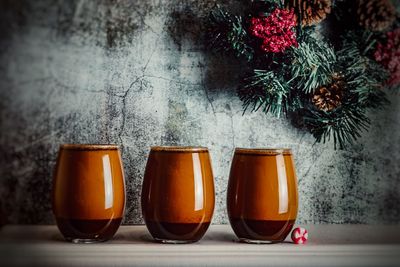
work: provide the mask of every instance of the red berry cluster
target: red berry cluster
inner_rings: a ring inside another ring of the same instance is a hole
[[[272,52],[276,53],[285,51],[289,47],[293,46],[297,47],[298,45],[296,38],[296,33],[294,29],[296,25],[296,19],[293,11],[289,11],[285,9],[276,8],[268,17],[251,18],[250,25],[250,30],[251,34],[257,37],[262,39],[262,44],[261,48],[266,52]]]
[[[387,40],[385,44],[379,43],[374,54],[375,60],[380,63],[390,72],[391,76],[387,82],[391,86],[395,86],[400,84],[400,28],[387,33]]]

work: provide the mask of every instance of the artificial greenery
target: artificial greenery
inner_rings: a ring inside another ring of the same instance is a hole
[[[367,110],[385,107],[388,102],[384,88],[389,75],[387,70],[373,59],[377,44],[385,38],[385,32],[372,32],[353,23],[339,32],[338,36],[330,33],[324,35],[321,28],[303,26],[298,23],[290,32],[279,32],[281,28],[291,26],[292,13],[284,13],[272,18],[267,17],[277,14],[276,9],[284,10],[285,1],[255,0],[243,9],[242,13],[232,14],[218,6],[213,11],[210,16],[210,45],[214,51],[233,55],[245,61],[252,71],[241,73],[242,82],[238,87],[238,94],[243,103],[244,111],[260,111],[278,116],[291,116],[296,118],[296,125],[310,131],[318,142],[333,141],[335,148],[344,149],[360,137],[362,132],[369,129],[370,121],[367,116]],[[332,6],[332,24],[330,28],[335,29],[335,25],[346,25],[345,20],[351,18],[354,11],[354,3],[350,3],[350,8],[341,1],[338,6]],[[260,48],[260,44],[274,45],[276,41],[277,52],[266,51]],[[291,31],[296,32],[296,42],[290,42]],[[281,34],[275,38],[274,33]]]
[[[210,27],[211,39],[210,43],[213,48],[217,51],[232,52],[235,56],[239,57],[243,56],[247,61],[251,61],[253,57],[254,52],[252,47],[247,44],[248,40],[248,35],[246,30],[242,23],[242,17],[240,16],[234,15],[227,12],[218,7],[212,11],[210,17],[210,21],[213,27]]]
[[[296,82],[295,86],[307,93],[312,93],[317,88],[326,84],[329,84],[332,80],[332,74],[334,73],[333,66],[337,61],[335,52],[332,47],[325,42],[317,39],[311,36],[309,36],[300,43],[298,48],[292,49],[292,53],[293,59],[290,66],[291,73],[291,77],[295,77]]]

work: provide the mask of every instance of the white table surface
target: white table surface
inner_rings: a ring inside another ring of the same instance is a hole
[[[268,245],[258,245],[239,243],[229,225],[211,225],[203,239],[197,243],[180,245],[161,244],[153,242],[145,226],[121,226],[113,240],[104,243],[92,244],[73,244],[64,241],[56,226],[8,225],[0,229],[0,266],[309,266],[400,266],[400,226],[364,225],[305,225],[309,232],[309,242],[304,245],[296,245],[290,242],[288,238],[284,243]]]

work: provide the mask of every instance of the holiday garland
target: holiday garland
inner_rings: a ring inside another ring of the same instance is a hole
[[[253,0],[238,14],[233,14],[217,6],[210,14],[209,37],[211,48],[215,51],[231,54],[246,62],[250,70],[240,74],[243,78],[237,92],[243,103],[244,111],[261,111],[279,116],[284,115],[293,119],[296,126],[309,130],[314,136],[317,142],[325,142],[333,139],[335,148],[343,149],[361,136],[361,132],[368,129],[370,121],[367,115],[367,110],[381,108],[388,102],[384,88],[400,86],[400,30],[395,8],[389,0],[356,1],[304,0]],[[331,24],[329,28],[338,29],[335,35],[325,33],[319,24],[326,19]]]

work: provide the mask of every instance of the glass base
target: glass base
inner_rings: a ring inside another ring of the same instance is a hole
[[[239,238],[239,241],[244,243],[253,244],[270,244],[279,243],[282,241],[278,241],[262,240],[256,240],[244,238]]]
[[[156,241],[164,244],[185,244],[197,242],[197,240],[174,240],[162,239],[154,238]]]
[[[99,243],[107,241],[106,239],[88,239],[72,238],[64,238],[68,241],[75,244],[84,244]]]

